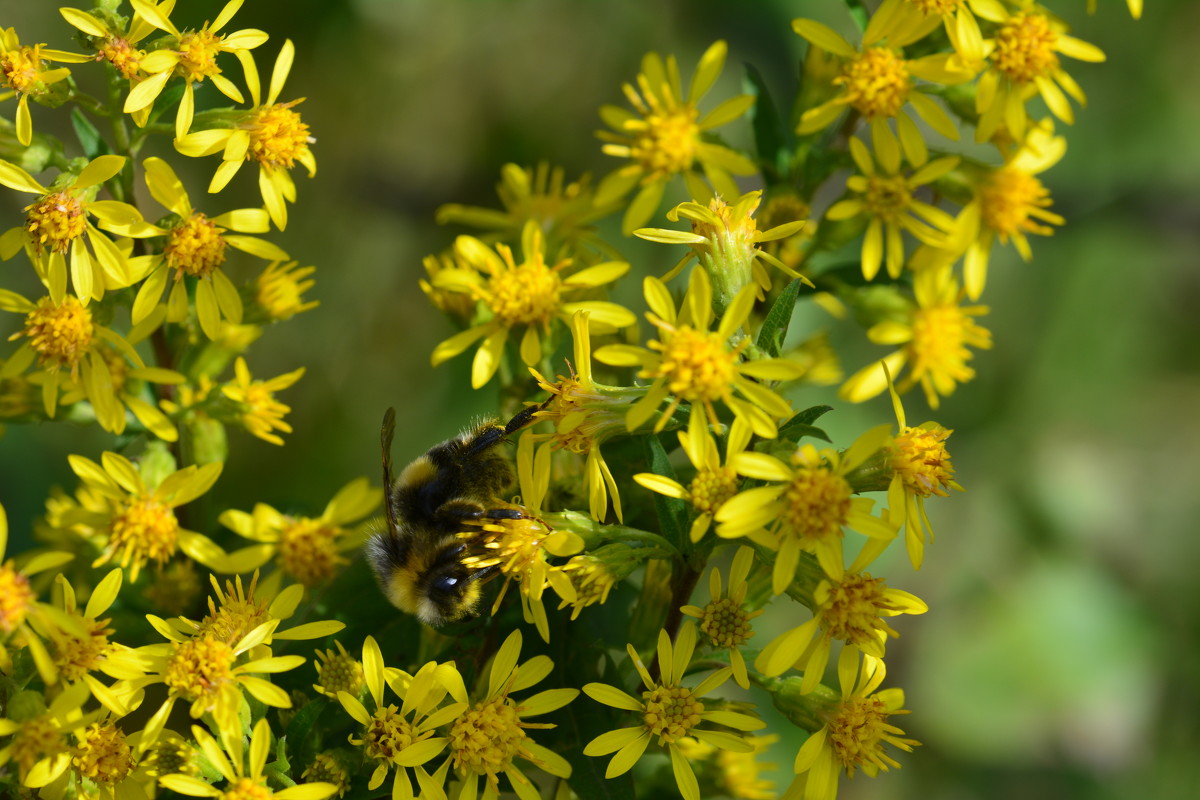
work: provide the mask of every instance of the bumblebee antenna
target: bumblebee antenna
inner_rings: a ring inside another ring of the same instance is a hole
[[[382,464],[385,499],[385,508],[389,537],[396,538],[398,530],[398,524],[392,498],[393,474],[391,453],[395,427],[395,411],[393,407],[388,407],[382,420],[381,433]]]

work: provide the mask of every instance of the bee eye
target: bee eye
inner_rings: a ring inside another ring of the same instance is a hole
[[[440,576],[432,581],[431,586],[432,591],[438,593],[447,594],[453,592],[459,581],[458,578],[451,576]]]

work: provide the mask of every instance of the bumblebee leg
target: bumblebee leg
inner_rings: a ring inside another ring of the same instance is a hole
[[[437,515],[459,520],[512,519],[525,519],[529,516],[521,509],[505,508],[487,509],[471,501],[459,500],[453,500],[442,504],[437,511]]]
[[[474,455],[487,450],[512,434],[535,422],[535,414],[544,408],[554,398],[550,398],[538,405],[528,406],[516,415],[504,426],[497,424],[488,425],[478,432],[471,440],[466,449],[468,455]]]

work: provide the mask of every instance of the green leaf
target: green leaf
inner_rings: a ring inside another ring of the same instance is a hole
[[[72,111],[71,119],[73,128],[86,157],[90,160],[102,155],[112,154],[112,151],[97,129],[78,107]]]
[[[762,75],[753,65],[746,64],[744,82],[747,93],[756,95],[757,99],[750,111],[751,123],[760,164],[767,174],[768,182],[786,181],[790,162],[790,133],[785,126]]]
[[[827,405],[818,405],[799,412],[790,419],[779,428],[778,438],[796,441],[806,436],[832,442],[825,430],[812,425],[818,418],[833,408]]]
[[[294,743],[294,755],[299,756],[302,762],[308,762],[318,749],[318,744],[312,735],[316,722],[321,714],[329,704],[329,700],[323,696],[317,696],[305,705],[292,717],[286,731],[286,736],[280,738],[279,742],[281,746],[285,738],[289,742]],[[281,748],[277,755],[277,760],[286,758]]]
[[[780,294],[768,313],[761,328],[756,345],[771,357],[779,357],[782,345],[788,330],[801,284],[800,279],[793,279]]]
[[[656,493],[652,493],[660,530],[663,536],[682,552],[686,552],[690,547],[687,503],[679,498],[672,498]],[[676,480],[675,472],[662,442],[658,436],[643,436],[645,457],[651,473]]]

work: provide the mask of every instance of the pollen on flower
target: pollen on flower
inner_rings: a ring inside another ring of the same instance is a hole
[[[671,744],[681,737],[688,736],[691,729],[700,724],[704,708],[703,704],[693,693],[691,689],[680,686],[660,686],[642,693],[645,704],[643,719],[645,725],[651,734],[659,736],[659,744]]]
[[[654,110],[642,120],[631,120],[626,123],[626,129],[634,135],[630,149],[629,156],[640,164],[647,174],[647,179],[653,181],[690,169],[695,158],[699,140],[698,109],[690,104],[668,109],[661,108],[654,102]]]
[[[39,299],[36,308],[27,314],[25,328],[11,339],[22,335],[30,338],[30,345],[39,357],[39,366],[56,370],[62,367],[74,369],[93,343],[95,334],[91,312],[73,296],[67,295],[61,305],[56,305],[49,296]]]
[[[339,641],[335,641],[338,652],[332,650],[316,651],[318,661],[315,665],[323,694],[336,698],[339,691],[344,691],[356,697],[366,681],[361,663],[346,651]]]
[[[291,107],[302,101],[296,100],[288,103],[271,105],[258,110],[249,125],[250,143],[245,156],[246,160],[254,160],[265,166],[292,169],[295,161],[303,156],[314,139],[310,136],[309,127]]]
[[[992,172],[979,190],[984,224],[997,233],[1002,242],[1015,235],[1025,232],[1049,236],[1053,229],[1039,223],[1031,217],[1040,215],[1040,210],[1051,206],[1050,192],[1037,177],[1011,167],[1002,167]]]
[[[399,709],[393,704],[376,710],[364,733],[362,741],[367,756],[379,760],[396,763],[405,749],[422,740],[431,737],[434,733],[433,729],[421,732],[399,713]]]
[[[569,576],[577,594],[574,604],[564,600],[559,606],[573,605],[571,620],[576,619],[583,608],[591,605],[604,603],[616,582],[617,578],[609,569],[603,560],[587,554],[573,556],[561,570]]]
[[[62,752],[66,749],[60,730],[49,714],[43,714],[23,723],[14,735],[10,743],[12,760],[18,764],[22,776],[26,775],[38,761],[49,755]]]
[[[559,307],[562,282],[556,269],[546,266],[541,253],[537,252],[529,256],[527,260],[514,268],[500,271],[489,280],[489,307],[506,326],[547,324]]]
[[[178,49],[180,58],[176,66],[177,74],[189,80],[202,80],[206,77],[222,73],[215,60],[221,49],[222,37],[206,29],[198,31],[188,31],[179,38]]]
[[[75,622],[86,630],[86,635],[80,636],[65,632],[63,636],[56,640],[55,664],[64,679],[73,682],[79,680],[86,674],[98,668],[112,648],[107,636],[115,631],[107,626],[110,620],[92,620],[76,618]]]
[[[845,85],[847,102],[868,119],[883,117],[895,117],[904,105],[913,86],[905,61],[892,49],[884,47],[871,47],[847,64],[842,74],[832,82],[836,85]]]
[[[284,570],[305,586],[311,586],[331,578],[340,564],[349,563],[335,550],[335,542],[338,530],[318,520],[307,518],[289,519],[280,533],[279,556]]]
[[[935,14],[940,15],[944,15],[952,13],[962,5],[963,0],[908,0],[909,4],[913,5],[927,15]]]
[[[15,569],[14,562],[10,560],[0,567],[0,632],[6,635],[10,634],[19,627],[24,620],[35,599],[35,595],[26,576]]]
[[[203,700],[210,706],[224,688],[236,680],[232,670],[235,658],[233,648],[224,642],[209,636],[201,636],[175,644],[165,670],[164,683],[171,689],[191,701]]]
[[[953,431],[936,424],[931,427],[906,427],[895,438],[895,443],[891,458],[891,466],[900,476],[906,491],[914,496],[925,497],[932,495],[948,496],[947,490],[953,482],[954,469],[950,462],[950,457],[944,442]]]
[[[24,209],[26,214],[25,230],[36,251],[40,253],[47,248],[55,252],[62,253],[67,251],[72,241],[83,235],[86,229],[85,203],[68,192],[55,192],[46,195]]]
[[[856,768],[865,768],[870,771],[883,770],[901,766],[884,751],[883,746],[887,741],[909,750],[916,742],[894,736],[903,732],[888,722],[888,717],[894,712],[889,711],[884,700],[877,696],[853,696],[840,703],[829,721],[829,738],[834,755],[840,761],[848,776],[852,776]]]
[[[450,732],[450,743],[455,769],[465,768],[477,774],[486,775],[493,785],[498,783],[498,773],[503,771],[517,755],[522,755],[522,745],[526,737],[517,709],[508,703],[506,697],[500,696],[477,704],[456,719]]]
[[[140,68],[140,60],[144,52],[133,47],[124,37],[114,37],[107,38],[98,50],[98,57],[110,62],[113,66],[124,78],[132,80],[137,76]]]
[[[221,795],[222,800],[270,800],[275,796],[273,791],[262,783],[262,778],[241,777],[232,782],[229,787],[224,790]]]
[[[109,527],[108,557],[123,552],[121,564],[126,567],[132,560],[142,564],[149,559],[162,564],[175,552],[180,528],[173,510],[167,505],[153,498],[133,497],[121,501],[118,510],[113,514]]]
[[[270,615],[266,601],[254,598],[258,577],[257,571],[253,576],[248,591],[244,587],[240,575],[234,580],[227,580],[224,592],[213,580],[220,606],[210,596],[208,600],[209,612],[201,621],[197,631],[198,635],[207,635],[231,645],[269,619]]]
[[[464,558],[463,563],[478,568],[497,566],[504,575],[519,579],[545,566],[545,546],[547,538],[553,534],[553,530],[544,522],[531,516],[515,519],[502,519],[490,520],[480,526],[482,530],[482,547],[487,555]]]
[[[715,514],[720,507],[737,493],[739,480],[736,471],[728,465],[714,469],[709,467],[701,467],[687,488],[692,505],[703,513]]]
[[[822,540],[835,536],[840,537],[850,510],[852,487],[843,477],[822,466],[799,465],[783,496],[785,503],[783,518],[787,527],[803,539]]]
[[[41,44],[32,46],[24,46],[4,52],[0,57],[0,70],[3,74],[7,86],[17,92],[28,93],[36,85],[43,61],[40,52]]]
[[[876,174],[867,178],[867,187],[864,197],[864,203],[869,214],[885,221],[899,221],[912,202],[912,194],[907,182],[902,176],[891,176]]]
[[[170,229],[164,251],[167,266],[175,270],[180,278],[184,273],[197,277],[205,277],[209,275],[225,262],[227,244],[221,233],[221,229],[202,213],[196,212]]]
[[[663,351],[658,374],[641,377],[666,376],[668,390],[676,396],[688,401],[711,402],[729,395],[736,375],[736,366],[739,349],[730,349],[718,333],[697,330],[689,325],[671,326],[659,321],[658,326],[664,330],[663,342],[651,341],[649,347]]]
[[[79,741],[73,752],[72,763],[83,776],[99,784],[116,784],[128,777],[135,766],[131,748],[124,735],[119,728],[111,724],[94,723],[80,734]]]
[[[750,623],[751,616],[742,605],[729,598],[724,598],[709,603],[704,609],[704,613],[700,625],[700,630],[709,636],[714,646],[721,647],[737,647],[748,641],[753,635],[753,629]]]
[[[1012,16],[996,33],[994,50],[991,56],[995,68],[1013,82],[1027,83],[1058,70],[1059,59],[1055,50],[1059,36],[1051,27],[1047,17],[1038,13],[1022,12]]]
[[[821,627],[834,638],[855,645],[872,645],[878,642],[880,630],[892,636],[898,635],[880,619],[880,612],[894,608],[887,599],[883,580],[866,574],[845,573],[841,580],[824,586],[828,591],[821,614]]]

